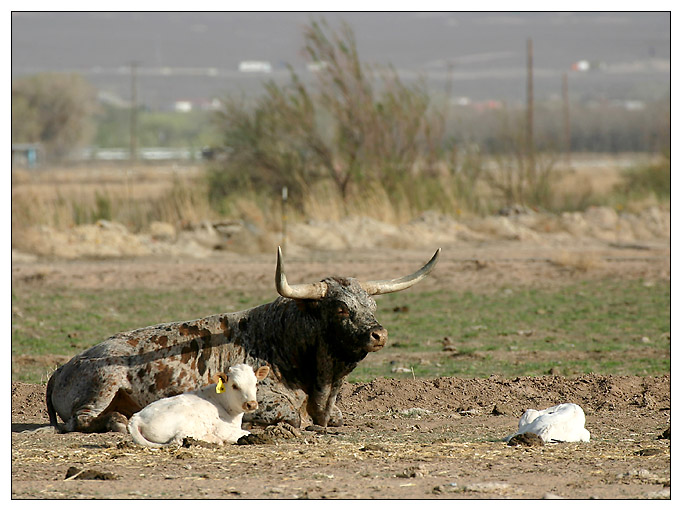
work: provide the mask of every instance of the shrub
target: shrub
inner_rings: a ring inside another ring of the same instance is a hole
[[[417,175],[433,175],[435,166],[441,159],[445,143],[443,115],[431,108],[429,95],[422,83],[407,87],[393,69],[377,70],[361,63],[352,31],[346,24],[336,33],[323,21],[306,26],[304,53],[310,61],[319,63],[315,92],[308,89],[291,68],[289,84],[282,86],[272,81],[266,84],[264,93],[250,105],[242,100],[227,99],[216,120],[228,158],[210,171],[211,200],[216,204],[245,186],[258,190],[277,191],[286,185],[299,207],[306,188],[318,181],[331,181],[344,201],[372,182],[379,182],[390,194]]]
[[[62,160],[75,149],[88,143],[94,132],[92,119],[97,107],[96,102],[96,90],[83,77],[77,74],[45,73],[13,79],[12,84],[12,143],[42,143],[47,157],[53,160]]]
[[[632,168],[623,173],[623,182],[619,185],[618,190],[629,198],[643,197],[652,193],[659,199],[669,201],[671,194],[671,172],[670,161],[667,157],[658,162]]]

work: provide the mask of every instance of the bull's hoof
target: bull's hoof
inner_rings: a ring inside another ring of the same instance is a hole
[[[340,416],[331,416],[329,420],[327,426],[332,427],[339,427],[343,425],[343,419],[342,415]]]
[[[114,432],[118,432],[127,433],[128,420],[122,413],[114,412],[104,417],[104,425],[105,429]]]
[[[338,407],[334,404],[330,415],[328,421],[327,426],[334,427],[339,427],[343,425],[343,417],[342,413]]]

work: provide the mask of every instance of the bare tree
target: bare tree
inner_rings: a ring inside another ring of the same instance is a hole
[[[431,109],[429,97],[423,85],[407,86],[399,78],[394,69],[389,68],[379,71],[364,64],[360,60],[352,28],[345,24],[336,32],[324,20],[305,26],[303,54],[318,68],[314,89],[310,90],[290,68],[290,83],[282,86],[272,81],[266,85],[264,94],[249,105],[242,101],[228,100],[216,120],[230,155],[226,166],[214,173],[215,180],[222,182],[225,175],[232,175],[227,180],[232,183],[245,178],[256,184],[265,182],[278,187],[285,184],[291,189],[322,179],[330,179],[343,197],[347,198],[353,187],[372,180],[386,181],[415,170],[417,163],[428,166],[437,160],[444,135],[444,122],[442,116]],[[237,176],[238,169],[248,169],[246,175]],[[231,184],[217,187],[224,192]]]

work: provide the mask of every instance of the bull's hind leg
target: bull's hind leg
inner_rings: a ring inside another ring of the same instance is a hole
[[[121,414],[116,412],[94,416],[86,410],[75,414],[69,419],[65,425],[64,432],[71,432],[98,433],[105,432],[126,432],[128,419]]]
[[[128,418],[143,408],[130,396],[131,395],[120,387],[104,411],[97,413],[88,407],[84,407],[76,411],[73,416],[69,419],[65,425],[65,432],[71,432],[75,431],[89,433],[110,432],[127,432]]]

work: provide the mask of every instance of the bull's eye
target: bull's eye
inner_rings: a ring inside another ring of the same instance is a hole
[[[341,317],[348,317],[349,315],[349,310],[346,306],[342,305],[339,305],[337,309],[337,315]]]
[[[232,384],[232,388],[235,390],[238,390],[238,388],[237,384]]]

